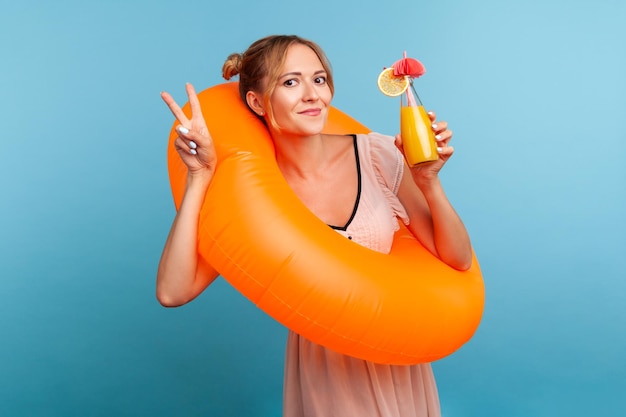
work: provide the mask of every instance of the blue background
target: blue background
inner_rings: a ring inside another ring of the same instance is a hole
[[[398,131],[398,103],[376,90],[376,75],[406,52],[424,62],[428,73],[416,83],[423,102],[451,124],[456,152],[442,175],[448,194],[468,227],[484,273],[488,298],[483,321],[473,340],[455,354],[434,364],[444,417],[624,416],[626,380],[626,289],[624,259],[626,251],[625,38],[626,3],[620,0],[430,1],[295,2],[274,0],[233,3],[206,1],[1,1],[0,7],[0,116],[3,128],[0,138],[0,416],[280,416],[284,331],[221,279],[193,303],[178,309],[163,309],[154,298],[155,270],[174,213],[165,163],[167,134],[174,120],[158,96],[165,89],[183,103],[185,81],[201,90],[221,81],[220,70],[225,56],[270,33],[294,33],[314,39],[326,50],[334,67],[337,90],[334,104],[377,131],[392,134]]]

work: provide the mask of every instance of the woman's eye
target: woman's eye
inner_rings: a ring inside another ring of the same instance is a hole
[[[295,86],[297,83],[295,79],[288,79],[290,80],[286,80],[283,84],[284,86],[289,87]]]
[[[325,84],[326,82],[326,77],[322,76],[315,78],[315,83],[318,84]]]

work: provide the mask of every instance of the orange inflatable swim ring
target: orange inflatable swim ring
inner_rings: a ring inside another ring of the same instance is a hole
[[[338,234],[311,213],[291,190],[277,167],[272,140],[263,124],[249,111],[239,96],[237,82],[216,85],[199,93],[198,97],[218,154],[218,165],[201,212],[199,222],[198,253],[232,285],[274,319],[310,340],[338,352],[377,363],[412,364],[437,360],[454,352],[472,337],[480,322],[484,301],[484,286],[475,256],[471,269],[461,272],[450,268],[430,253],[403,227],[396,233],[391,254],[382,254],[363,247]],[[184,192],[187,170],[172,145],[176,135],[173,126],[168,149],[168,165],[174,200],[178,209]],[[368,132],[367,128],[333,107],[330,112],[326,132],[342,134]],[[189,114],[188,104],[183,110]]]

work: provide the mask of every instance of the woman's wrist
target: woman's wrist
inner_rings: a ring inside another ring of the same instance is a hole
[[[214,173],[213,170],[206,169],[194,172],[190,171],[187,176],[187,188],[194,188],[207,189],[212,179]]]
[[[438,193],[442,191],[442,186],[439,177],[437,176],[425,178],[421,177],[417,178],[414,175],[413,180],[417,186],[427,199],[434,194]]]

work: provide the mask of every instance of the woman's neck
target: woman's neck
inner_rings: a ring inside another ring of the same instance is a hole
[[[310,137],[300,136],[284,136],[274,137],[274,141],[277,163],[283,175],[294,175],[303,178],[308,177],[326,169],[326,166],[333,160],[333,155],[329,151],[325,138],[321,133]]]

